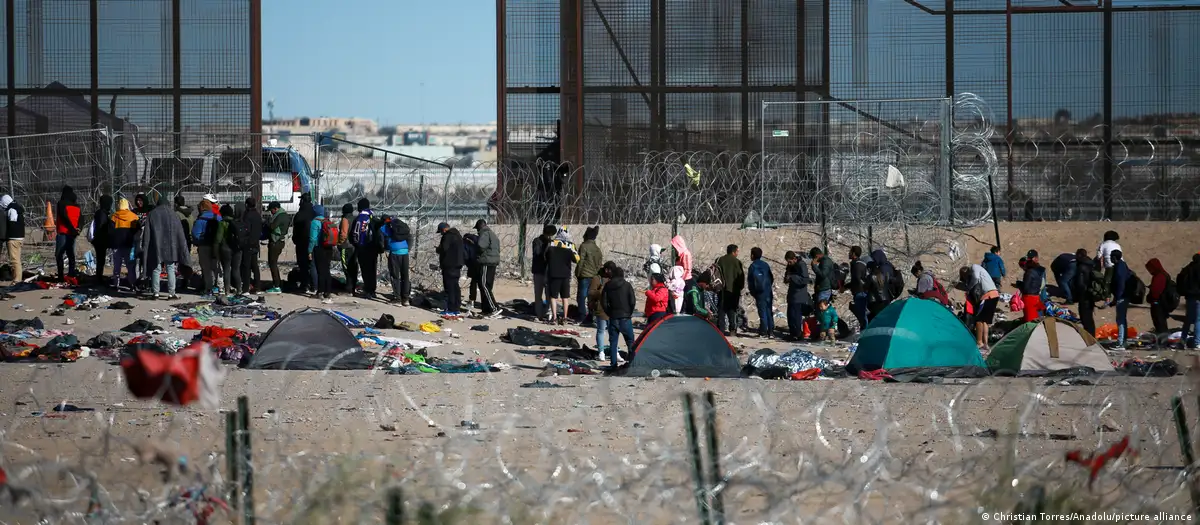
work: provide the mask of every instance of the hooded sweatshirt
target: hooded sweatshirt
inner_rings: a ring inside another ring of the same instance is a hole
[[[1006,276],[1006,268],[1003,260],[999,255],[989,252],[984,255],[981,266],[985,269],[994,282],[1003,280]]]
[[[1046,270],[1037,261],[1030,261],[1026,263],[1021,285],[1021,294],[1027,296],[1040,296],[1045,286],[1046,278]]]
[[[651,244],[649,248],[649,256],[643,265],[643,270],[648,276],[656,274],[660,274],[664,272],[665,264],[661,257],[661,254],[663,250],[661,246],[657,244]]]
[[[872,264],[871,268],[878,267],[883,275],[886,285],[890,287],[892,283],[898,276],[894,267],[888,260],[885,253],[882,249],[876,249],[871,254]],[[891,289],[892,297],[895,298],[895,290]]]
[[[92,224],[93,232],[93,237],[92,244],[99,247],[106,248],[111,245],[111,233],[112,225],[111,216],[114,212],[113,208],[114,200],[112,196],[108,195],[101,195],[99,202],[99,207],[94,215]]]
[[[579,257],[569,234],[565,229],[559,232],[551,243],[546,255],[546,274],[548,279],[569,279],[571,275],[571,265],[579,261]]]
[[[1180,294],[1190,300],[1200,300],[1200,252],[1193,255],[1191,262],[1181,270],[1176,279],[1176,283]]]
[[[751,263],[748,270],[747,284],[751,295],[756,298],[762,297],[764,294],[770,296],[774,282],[774,277],[770,265],[764,259],[760,258]]]
[[[241,235],[239,239],[243,250],[258,250],[263,228],[263,220],[262,216],[257,209],[247,210],[243,202],[239,207],[240,218],[238,223]]]
[[[812,300],[807,287],[811,282],[808,271],[808,265],[801,260],[797,259],[794,263],[789,265],[785,271],[785,278],[788,284],[787,301],[788,305],[812,305]]]
[[[677,235],[671,239],[671,244],[677,254],[676,265],[682,267],[684,272],[683,278],[685,281],[693,279],[692,253],[688,250],[684,237]]]
[[[55,216],[56,230],[58,234],[67,235],[78,235],[79,231],[81,211],[77,203],[77,197],[72,187],[68,186],[64,186],[59,200],[56,207]]]
[[[1100,298],[1091,296],[1090,290],[1095,268],[1094,262],[1089,258],[1076,259],[1077,271],[1070,284],[1073,298],[1079,302],[1090,301],[1094,301]]]
[[[237,228],[236,224],[237,218],[233,208],[227,204],[222,206],[221,215],[216,240],[219,247],[224,250],[241,251],[240,240],[238,238],[238,245],[233,245],[231,237],[230,230],[234,230]]]
[[[666,313],[668,302],[670,299],[670,292],[665,284],[655,281],[648,290],[645,291],[646,299],[644,311],[646,318],[658,313]]]
[[[855,294],[866,293],[866,280],[868,277],[868,269],[873,261],[868,254],[864,254],[850,263],[850,291]]]
[[[280,208],[273,213],[270,220],[269,242],[275,243],[284,242],[290,218],[284,210]]]
[[[310,253],[316,249],[320,236],[321,227],[324,220],[326,211],[324,207],[320,205],[315,205],[312,211],[314,216],[310,222],[308,230],[308,248]]]
[[[138,222],[138,216],[130,210],[130,205],[127,199],[122,198],[118,202],[117,211],[110,217],[113,225],[110,248],[127,250],[133,247],[135,229]]]
[[[309,199],[301,200],[297,211],[293,218],[292,227],[292,240],[295,245],[299,247],[310,246],[311,223],[315,217],[313,206]]]
[[[636,307],[636,300],[632,285],[623,278],[614,277],[605,284],[603,291],[603,298],[604,310],[611,319],[626,319],[631,318]]]
[[[1157,302],[1165,291],[1167,286],[1168,276],[1159,259],[1153,258],[1144,265],[1151,276],[1151,282],[1148,288],[1147,295],[1147,301],[1152,303]]]

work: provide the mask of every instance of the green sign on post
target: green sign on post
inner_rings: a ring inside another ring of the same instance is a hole
[[[787,130],[773,130],[773,137],[788,137],[789,135],[789,131]]]

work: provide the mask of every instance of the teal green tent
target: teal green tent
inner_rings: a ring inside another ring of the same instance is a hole
[[[935,300],[908,298],[894,302],[872,319],[859,337],[858,346],[846,368],[851,372],[879,370],[937,368],[986,367],[972,335],[953,313]]]

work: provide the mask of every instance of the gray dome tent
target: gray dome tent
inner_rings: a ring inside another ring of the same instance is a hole
[[[280,319],[265,335],[259,347],[249,359],[245,367],[251,369],[300,370],[353,370],[369,368],[370,362],[358,341],[343,323],[326,310],[310,308],[292,311]]]
[[[644,330],[634,345],[634,355],[628,365],[617,371],[617,375],[634,376],[650,376],[655,369],[663,373],[675,372],[686,377],[721,377],[726,378],[741,377],[741,366],[732,347],[716,326],[701,318],[687,315],[668,315]]]

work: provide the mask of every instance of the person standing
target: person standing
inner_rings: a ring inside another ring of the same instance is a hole
[[[1122,249],[1119,243],[1119,235],[1116,231],[1109,230],[1104,233],[1102,242],[1097,249],[1097,256],[1099,260],[1100,266],[1104,273],[1105,283],[1107,289],[1111,289],[1114,276],[1114,269],[1115,265],[1111,258],[1111,253]],[[1107,303],[1101,307],[1111,304],[1115,304],[1115,297],[1111,303]]]
[[[814,247],[810,250],[810,258],[812,262],[814,281],[814,294],[818,302],[822,300],[831,301],[833,293],[836,267],[835,264],[820,248]]]
[[[55,212],[55,221],[57,235],[55,239],[55,258],[58,274],[60,280],[69,275],[73,277],[77,275],[75,245],[79,232],[81,212],[74,189],[70,186],[63,186]],[[67,270],[64,274],[64,257],[66,261]]]
[[[791,340],[798,341],[803,340],[803,331],[804,319],[813,312],[812,298],[807,288],[811,281],[807,267],[794,251],[787,251],[784,256],[787,267],[785,271],[785,279],[788,285],[787,298],[787,309],[788,331]]]
[[[241,263],[242,249],[238,229],[239,218],[232,206],[226,204],[221,207],[221,220],[218,226],[218,231],[216,239],[216,244],[221,262],[224,284],[223,293],[228,296],[238,294],[241,287]]]
[[[263,232],[263,222],[257,202],[253,197],[246,197],[238,225],[238,234],[241,246],[240,291],[243,295],[252,292],[261,294],[261,275],[259,265],[260,244]]]
[[[1128,327],[1127,317],[1128,299],[1126,292],[1132,273],[1123,259],[1123,254],[1121,250],[1113,250],[1108,254],[1112,265],[1112,281],[1110,291],[1116,311],[1116,321],[1118,332],[1118,341],[1116,349],[1124,349]]]
[[[983,259],[981,265],[988,273],[994,284],[1001,285],[1006,275],[1006,268],[1001,255],[1001,247],[993,245],[990,249],[989,253],[985,254]]]
[[[547,285],[550,302],[550,311],[548,317],[548,322],[556,322],[560,325],[564,325],[568,312],[567,304],[570,297],[571,266],[580,260],[567,228],[563,228],[558,231],[547,252]],[[561,305],[561,314],[558,313]]]
[[[139,221],[137,215],[131,211],[128,200],[123,198],[118,201],[117,211],[111,216],[112,228],[112,247],[114,251],[113,276],[113,288],[119,288],[120,284],[122,266],[126,266],[129,288],[134,290],[137,280],[137,271],[132,259],[132,254],[135,234],[137,230]]]
[[[370,207],[370,200],[363,198],[357,202],[358,214],[351,228],[350,241],[354,245],[356,261],[362,274],[363,286],[362,298],[374,300],[376,297],[376,287],[378,276],[378,243],[374,241],[378,224]]]
[[[385,217],[383,222],[382,233],[388,245],[388,271],[392,282],[393,294],[392,303],[408,307],[411,288],[409,258],[411,230],[408,224],[398,216],[396,217]]]
[[[23,269],[22,262],[22,252],[25,230],[25,210],[19,203],[15,202],[11,196],[6,194],[0,197],[0,207],[3,211],[3,218],[5,223],[5,247],[9,262],[13,271],[13,284],[21,281]],[[111,207],[111,196],[109,202]]]
[[[1155,334],[1160,336],[1168,332],[1168,311],[1162,301],[1169,280],[1169,276],[1158,258],[1152,258],[1144,265],[1151,276],[1151,281],[1148,287],[1146,301],[1150,307],[1150,312]]]
[[[463,239],[458,230],[443,222],[438,225],[437,230],[441,237],[440,242],[436,250],[439,257],[439,263],[446,299],[446,308],[441,315],[455,317],[459,316],[459,309],[461,305],[461,289],[459,283],[461,276],[461,270],[465,263]]]
[[[114,201],[112,196],[105,194],[100,197],[98,206],[91,223],[91,243],[95,252],[96,268],[95,275],[98,281],[102,278],[108,257],[111,243],[110,239],[112,227],[111,218]]]
[[[358,293],[358,263],[355,252],[355,245],[349,241],[351,228],[357,216],[354,204],[346,202],[341,209],[341,218],[338,225],[339,239],[339,252],[340,260],[343,266],[346,279],[346,286],[352,297]]]
[[[595,321],[596,331],[596,342],[598,353],[597,360],[601,362],[608,360],[606,351],[608,347],[607,342],[609,338],[608,329],[609,318],[604,308],[603,297],[603,289],[610,277],[609,272],[616,265],[611,262],[606,262],[599,273],[598,277],[592,280],[588,296],[589,307]]]
[[[851,312],[858,322],[858,327],[860,331],[865,328],[868,322],[867,307],[868,300],[866,288],[866,281],[872,261],[869,255],[865,255],[861,246],[852,246],[849,252],[850,263],[850,290],[852,294]]]
[[[301,277],[298,293],[304,295],[311,287],[315,292],[316,274],[311,259],[311,247],[310,242],[311,224],[315,216],[310,195],[306,193],[301,195],[298,209],[292,220],[292,241],[294,245],[299,272]]]
[[[584,235],[584,242],[578,246],[578,264],[575,269],[575,276],[578,282],[578,319],[580,323],[587,324],[592,320],[588,314],[587,297],[590,287],[590,281],[598,275],[603,263],[603,253],[596,241],[600,226],[593,226],[586,229]]]
[[[219,258],[219,252],[215,242],[220,220],[214,212],[212,202],[202,199],[199,205],[199,215],[192,225],[192,238],[197,247],[197,254],[202,275],[203,287],[203,293],[216,295],[216,275]]]
[[[1096,331],[1094,317],[1095,301],[1104,299],[1094,295],[1092,290],[1095,289],[1095,265],[1085,249],[1080,248],[1075,254],[1076,266],[1076,273],[1070,284],[1072,291],[1072,297],[1078,302],[1078,313],[1081,324],[1086,331],[1094,337]]]
[[[311,222],[309,236],[313,259],[313,266],[316,272],[317,280],[313,295],[322,299],[322,304],[332,304],[330,289],[332,280],[331,265],[340,236],[333,221],[326,217],[326,211],[324,207],[316,204],[313,208],[314,218]]]
[[[192,238],[192,217],[193,209],[186,205],[186,200],[182,194],[176,194],[173,200],[175,213],[185,234],[186,242],[189,252],[189,259],[191,249],[195,244]],[[195,273],[189,262],[178,264],[177,273],[183,276],[183,283],[177,283],[177,290],[180,292],[186,292],[188,277]]]
[[[555,226],[547,224],[543,228],[542,234],[534,239],[531,244],[531,271],[533,278],[535,305],[535,315],[540,320],[545,319],[547,309],[546,305],[547,299],[546,254],[557,230]]]
[[[670,313],[682,313],[683,308],[684,296],[686,290],[687,284],[683,277],[683,268],[679,266],[671,266],[669,275],[666,280],[667,287],[671,295]]]
[[[1042,316],[1045,307],[1042,301],[1042,292],[1045,287],[1045,268],[1040,265],[1038,258],[1038,252],[1034,250],[1029,250],[1026,256],[1020,290],[1022,302],[1024,303],[1023,320],[1027,322],[1035,321]]]
[[[774,277],[769,264],[762,259],[763,253],[762,249],[754,246],[751,251],[752,262],[748,270],[749,276],[747,280],[750,294],[754,298],[759,316],[759,330],[760,336],[770,338],[774,335],[773,293]]]
[[[1070,283],[1074,278],[1078,268],[1077,259],[1074,253],[1062,253],[1051,262],[1050,269],[1054,276],[1061,293],[1067,304],[1072,304],[1076,301]]]
[[[155,299],[159,299],[161,290],[161,275],[164,270],[167,275],[167,287],[168,299],[177,301],[177,270],[180,265],[187,265],[190,261],[190,252],[187,242],[187,235],[180,220],[170,204],[164,201],[157,204],[147,215],[147,223],[143,226],[144,252],[146,257],[147,269],[150,273],[151,296]]]
[[[491,302],[492,312],[485,311],[484,315],[492,315],[499,311],[494,294],[494,285],[497,268],[500,261],[500,240],[493,230],[488,226],[485,220],[481,219],[476,222],[475,227],[478,237],[479,259],[482,287],[486,289]]]
[[[286,239],[290,222],[287,212],[283,211],[279,202],[273,202],[268,205],[268,212],[270,216],[268,239],[268,264],[272,280],[272,286],[266,293],[277,294],[281,293],[282,280],[279,264],[279,258],[286,245]]]
[[[676,253],[676,260],[675,265],[683,268],[684,275],[683,276],[684,281],[690,281],[694,278],[693,271],[693,266],[692,255],[686,244],[685,239],[680,235],[676,235],[671,240],[671,244]]]
[[[665,277],[669,268],[663,260],[661,256],[663,249],[659,244],[651,244],[649,247],[649,256],[643,264],[642,268],[648,279],[649,284],[653,286],[654,281],[653,276],[656,274],[661,274]]]
[[[1177,286],[1180,296],[1184,298],[1186,315],[1182,334],[1181,343],[1188,349],[1195,349],[1200,348],[1200,252],[1192,256],[1191,262],[1184,267],[1176,277]]]
[[[644,292],[646,297],[645,302],[644,313],[647,319],[646,327],[648,327],[656,323],[668,314],[668,304],[670,301],[670,293],[665,283],[665,279],[661,273],[654,273],[651,277],[651,286]]]
[[[486,288],[484,266],[481,261],[483,250],[479,247],[480,235],[470,233],[463,236],[464,250],[464,257],[470,282],[469,287],[468,304],[473,308],[475,303],[476,293],[478,292],[482,309],[481,314],[485,317],[493,317],[498,314],[498,308],[490,291]]]
[[[743,263],[738,258],[739,250],[737,245],[731,244],[726,247],[726,254],[716,261],[716,266],[720,270],[723,287],[718,297],[719,326],[727,337],[735,337],[737,333],[737,317],[740,300],[745,284],[745,275]]]
[[[603,301],[604,309],[609,318],[608,322],[610,361],[613,368],[620,366],[619,345],[619,335],[624,337],[631,360],[634,354],[633,344],[634,340],[632,318],[633,313],[636,308],[636,298],[632,285],[626,281],[623,269],[614,266],[610,271],[610,278],[603,288]]]

